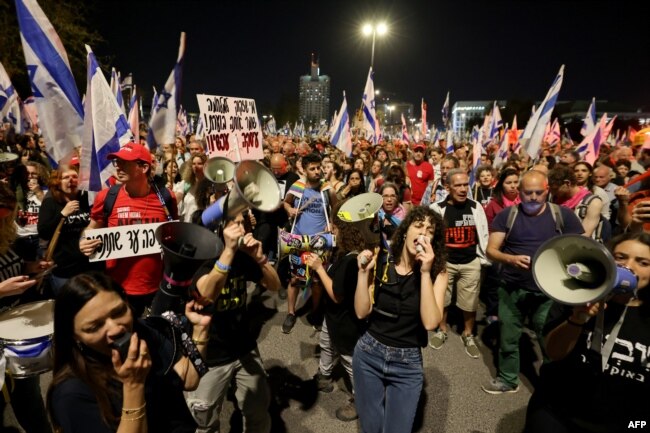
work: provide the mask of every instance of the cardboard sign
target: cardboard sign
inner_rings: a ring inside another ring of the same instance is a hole
[[[197,99],[204,127],[204,136],[206,143],[206,152],[210,157],[219,156],[226,157],[235,162],[242,160],[263,160],[263,136],[254,99],[206,95],[198,94]]]
[[[155,238],[155,229],[165,222],[160,223],[140,224],[129,225],[106,228],[87,230],[85,232],[85,237],[93,239],[100,239],[102,244],[89,259],[90,262],[104,261],[114,259],[137,256],[141,256],[161,253],[161,247]]]

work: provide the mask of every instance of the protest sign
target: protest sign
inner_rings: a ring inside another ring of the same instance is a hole
[[[121,226],[106,228],[85,230],[85,234],[86,238],[95,239],[100,239],[102,242],[95,252],[89,259],[90,262],[94,262],[129,257],[161,253],[161,247],[155,238],[155,231],[162,223],[138,224]]]
[[[258,160],[263,159],[263,137],[254,99],[198,94],[197,99],[204,128],[204,136],[206,143],[206,152],[209,157],[219,156],[226,157],[235,162],[242,160]]]

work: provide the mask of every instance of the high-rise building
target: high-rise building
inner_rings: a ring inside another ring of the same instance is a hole
[[[311,64],[311,71],[310,75],[304,75],[300,77],[299,93],[299,116],[307,123],[312,123],[316,124],[322,120],[329,120],[330,86],[330,77],[326,75],[320,75],[319,66],[319,62],[312,53]]]

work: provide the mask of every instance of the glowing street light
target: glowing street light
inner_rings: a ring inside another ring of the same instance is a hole
[[[371,58],[371,67],[374,67],[374,61],[375,41],[377,35],[382,36],[388,32],[388,28],[386,23],[383,22],[375,24],[371,23],[367,23],[363,25],[362,29],[362,33],[366,36],[372,35]]]

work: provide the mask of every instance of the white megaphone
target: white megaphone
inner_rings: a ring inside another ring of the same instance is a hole
[[[382,195],[372,192],[357,195],[347,200],[341,206],[337,214],[340,219],[346,222],[357,222],[372,218],[374,217],[381,207],[383,203]]]
[[[236,166],[233,179],[235,184],[231,191],[205,210],[202,215],[202,222],[205,227],[213,222],[222,220],[224,216],[233,217],[247,208],[251,208],[264,212],[271,212],[277,209],[281,202],[281,193],[280,188],[272,172],[262,164],[256,161],[246,160],[241,162]]]
[[[602,300],[610,293],[632,293],[637,287],[637,278],[632,271],[627,268],[617,265],[611,253],[600,243],[590,238],[574,234],[567,234],[550,239],[539,248],[532,261],[532,271],[536,284],[547,296],[560,303],[570,305],[582,305]]]
[[[207,179],[219,186],[224,186],[234,178],[236,166],[230,159],[220,156],[216,156],[209,159],[204,166],[204,174]]]

